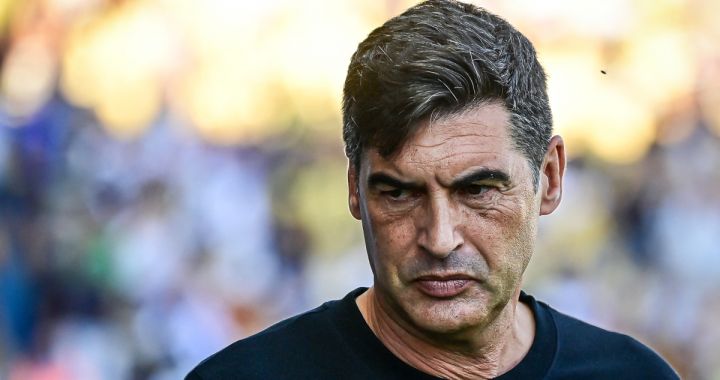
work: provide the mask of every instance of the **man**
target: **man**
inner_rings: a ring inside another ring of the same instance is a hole
[[[546,91],[545,76],[530,42],[505,21],[477,7],[451,1],[431,0],[415,6],[372,32],[352,57],[344,89],[344,137],[348,159],[349,204],[352,215],[361,221],[375,284],[369,289],[357,289],[342,299],[277,324],[256,335],[239,341],[203,362],[188,375],[188,379],[486,379],[490,378],[513,379],[673,379],[678,377],[657,354],[629,337],[599,329],[557,312],[520,291],[522,276],[534,249],[538,217],[552,212],[560,204],[565,157],[563,141],[559,136],[551,137],[552,122]]]

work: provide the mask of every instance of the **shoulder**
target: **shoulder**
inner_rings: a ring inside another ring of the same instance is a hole
[[[631,378],[676,379],[678,376],[668,363],[650,348],[630,336],[606,330],[561,313],[541,303],[545,307],[550,311],[557,328],[557,356],[552,370],[571,375],[584,374],[583,378],[604,378],[614,374],[618,379]]]
[[[312,344],[327,339],[326,329],[331,328],[332,310],[339,301],[331,301],[315,309],[282,321],[254,335],[238,341],[225,348],[201,362],[185,379],[191,380],[235,378],[274,378],[286,377],[291,371],[296,375],[300,365],[317,353],[312,352],[314,348],[328,346],[321,344]]]

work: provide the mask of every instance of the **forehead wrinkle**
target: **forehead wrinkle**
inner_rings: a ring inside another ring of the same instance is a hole
[[[511,125],[509,115],[502,105],[494,102],[490,102],[467,109],[461,112],[437,119],[428,119],[420,122],[420,127],[406,141],[400,148],[401,156],[403,150],[413,155],[420,149],[427,148],[437,148],[454,139],[472,139],[481,140],[463,144],[458,144],[454,147],[462,147],[466,145],[474,145],[488,143],[488,140],[506,140],[509,136]],[[493,112],[493,108],[499,108],[502,113]],[[414,148],[414,152],[409,151]]]
[[[427,148],[433,148],[438,147],[445,144],[449,141],[454,139],[471,137],[475,137],[489,139],[499,139],[502,137],[495,134],[469,133],[463,134],[446,136],[438,135],[432,136],[435,138],[442,138],[442,140],[436,143],[432,143],[414,142],[410,144],[412,147]],[[473,143],[463,143],[457,145],[459,146],[472,145],[476,145],[477,141]]]
[[[415,157],[418,155],[413,155],[408,161],[409,164],[414,164],[425,165],[431,163],[444,161],[461,156],[468,155],[491,155],[496,156],[498,152],[481,150],[469,151],[457,151],[453,150],[442,156],[438,157],[434,157],[430,160]],[[447,166],[451,163],[447,162],[442,166]]]

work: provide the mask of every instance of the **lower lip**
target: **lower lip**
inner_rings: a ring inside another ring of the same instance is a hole
[[[437,298],[450,298],[458,295],[467,289],[470,285],[472,281],[465,279],[457,279],[453,280],[419,280],[415,282],[421,292],[429,296]]]

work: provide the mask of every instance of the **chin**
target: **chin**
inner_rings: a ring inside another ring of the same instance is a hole
[[[413,304],[408,314],[417,328],[431,334],[452,335],[485,325],[489,320],[489,311],[486,305],[479,302],[469,302],[462,300],[432,300]]]

